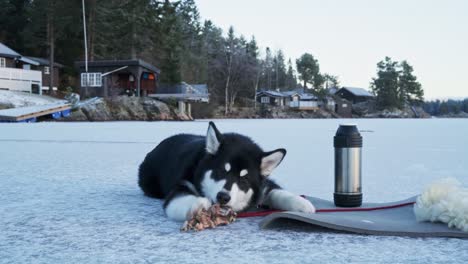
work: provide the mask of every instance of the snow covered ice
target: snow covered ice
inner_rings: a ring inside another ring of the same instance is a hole
[[[0,263],[217,263],[221,262],[256,263],[468,263],[468,241],[463,239],[386,237],[345,234],[308,232],[302,228],[260,230],[258,226],[260,218],[241,219],[228,226],[196,233],[180,233],[181,224],[167,220],[162,210],[161,201],[145,197],[137,186],[137,168],[147,153],[166,137],[180,132],[205,134],[208,121],[190,122],[137,122],[0,124]],[[371,120],[355,120],[364,138],[363,157],[363,192],[365,201],[380,202],[401,200],[421,192],[424,186],[438,178],[453,177],[468,186],[468,123],[466,119],[390,120]],[[283,147],[289,152],[272,177],[286,188],[297,193],[333,199],[333,136],[339,124],[345,120],[214,120],[221,132],[237,132],[249,135],[266,150]]]

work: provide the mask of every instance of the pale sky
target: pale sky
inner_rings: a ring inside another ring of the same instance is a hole
[[[389,56],[394,60],[406,60],[415,68],[415,73],[423,87],[426,99],[453,97],[468,97],[468,0],[396,0],[388,1],[366,0],[207,0],[196,0],[202,19],[210,19],[225,31],[232,24],[237,34],[241,34],[248,38],[254,35],[262,48],[282,49],[287,57],[291,57],[293,61],[305,52],[311,53],[319,62],[322,73],[328,73],[339,76],[341,85],[368,88],[371,78],[375,76],[377,62]]]

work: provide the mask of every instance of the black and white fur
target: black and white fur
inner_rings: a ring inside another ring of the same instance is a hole
[[[191,217],[193,213],[202,208],[206,209],[216,202],[230,206],[236,211],[242,211],[254,205],[263,204],[275,209],[312,213],[316,212],[315,208],[309,201],[282,189],[272,181],[267,178],[283,159],[286,153],[286,149],[279,149],[269,152],[265,152],[249,138],[240,134],[230,133],[221,134],[214,124],[210,122],[206,137],[187,134],[181,134],[170,137],[164,140],[146,156],[139,169],[139,185],[147,196],[166,200],[163,205],[167,216],[173,220],[182,221]]]

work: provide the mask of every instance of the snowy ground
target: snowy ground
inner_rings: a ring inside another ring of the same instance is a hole
[[[64,100],[60,100],[55,98],[44,95],[33,94],[24,92],[14,91],[0,90],[0,106],[3,105],[8,107],[8,108],[12,107],[17,108],[15,107],[31,106],[42,105],[54,103],[64,102]]]
[[[175,133],[184,132],[203,134],[208,126],[206,121],[189,122],[42,123],[26,124],[0,124],[0,263],[204,263],[208,262],[265,263],[429,263],[468,263],[468,240],[432,238],[422,239],[308,232],[304,229],[262,230],[258,228],[259,218],[241,219],[229,226],[197,233],[179,233],[180,223],[171,222],[164,217],[160,201],[144,197],[136,185],[137,167],[147,153],[162,139]],[[354,120],[363,132],[364,139],[363,160],[363,180],[365,200],[379,202],[403,199],[420,192],[425,184],[442,177],[455,177],[466,186],[468,182],[468,123],[464,119],[424,120]],[[266,149],[285,147],[289,153],[272,177],[294,192],[332,199],[333,187],[333,158],[332,137],[341,120],[218,120],[217,125],[220,130],[241,132],[249,135]]]

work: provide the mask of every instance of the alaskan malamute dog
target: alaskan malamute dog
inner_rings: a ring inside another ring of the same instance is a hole
[[[316,209],[308,200],[284,190],[267,178],[280,163],[286,154],[286,149],[281,149],[265,152],[248,137],[233,133],[220,133],[212,121],[210,122],[206,136],[183,134],[175,135],[164,140],[146,156],[139,168],[139,185],[146,195],[154,198],[165,199],[163,206],[167,216],[173,220],[182,221],[190,218],[198,209],[210,207],[214,203],[218,203],[232,207],[236,211],[242,211],[254,205],[263,204],[275,209],[313,213]]]

